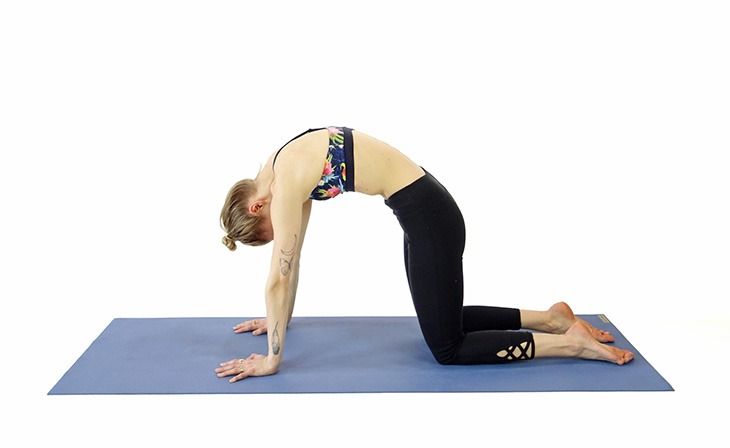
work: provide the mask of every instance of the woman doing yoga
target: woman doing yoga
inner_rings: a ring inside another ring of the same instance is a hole
[[[236,241],[249,245],[260,245],[274,241],[269,278],[266,284],[266,319],[249,320],[233,327],[236,333],[252,331],[254,335],[268,333],[268,355],[252,354],[247,358],[228,360],[215,369],[218,377],[232,376],[229,381],[233,382],[252,376],[276,374],[281,363],[287,330],[292,314],[298,281],[300,255],[310,214],[312,200],[326,200],[346,191],[382,196],[386,205],[392,209],[404,232],[404,251],[406,274],[419,325],[426,342],[436,361],[442,364],[473,364],[504,363],[543,357],[574,357],[606,361],[621,365],[633,360],[633,353],[605,344],[614,341],[613,336],[576,317],[565,302],[557,302],[544,312],[485,306],[463,306],[462,256],[465,243],[465,226],[461,212],[449,192],[434,176],[393,147],[371,136],[347,127],[312,128],[296,136],[270,157],[255,179],[241,180],[230,189],[221,212],[221,224],[227,233],[222,242],[231,250],[236,250]],[[525,328],[539,332],[516,331]]]

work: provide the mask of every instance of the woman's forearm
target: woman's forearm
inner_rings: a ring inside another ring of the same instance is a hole
[[[295,289],[292,284],[284,283],[280,283],[268,289],[266,295],[266,299],[268,346],[269,349],[267,359],[270,366],[277,369],[282,360],[283,352],[288,320],[293,304],[293,300]]]
[[[291,300],[288,313],[287,323],[287,327],[289,326],[293,312],[298,284],[299,272],[299,265],[300,264],[296,263],[293,271],[293,291],[291,295]]]

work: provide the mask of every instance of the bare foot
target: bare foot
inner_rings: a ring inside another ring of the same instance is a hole
[[[595,340],[587,328],[577,320],[564,334],[575,337],[579,342],[581,346],[578,358],[607,361],[622,365],[627,363],[634,359],[634,354],[630,351],[606,345]]]
[[[593,338],[600,342],[614,342],[615,338],[610,332],[601,330],[596,328],[582,318],[576,317],[567,303],[563,302],[558,302],[549,308],[548,312],[552,315],[552,319],[554,322],[555,333],[561,334],[567,332],[568,329],[577,322],[584,326]]]

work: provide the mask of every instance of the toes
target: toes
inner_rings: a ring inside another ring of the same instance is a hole
[[[614,342],[615,340],[613,336],[610,332],[604,331],[592,326],[586,322],[585,324],[590,330],[593,337],[599,341],[604,343],[607,342]]]
[[[591,334],[594,338],[595,339],[601,342],[606,342],[604,332],[593,327],[588,327],[590,330]]]
[[[599,331],[602,343],[603,342],[613,342],[616,340],[615,339],[611,333],[604,331]]]
[[[618,363],[619,365],[623,365],[632,361],[634,357],[633,353],[632,353],[628,351],[624,351],[621,355]]]

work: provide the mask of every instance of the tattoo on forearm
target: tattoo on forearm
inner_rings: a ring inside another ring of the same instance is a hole
[[[280,267],[282,276],[286,276],[290,273],[291,269],[291,261],[284,258],[280,258]]]
[[[294,235],[295,239],[292,248],[288,250],[281,249],[280,263],[280,271],[283,276],[287,276],[291,271],[291,265],[297,244],[297,234]]]
[[[280,338],[278,330],[278,322],[277,322],[273,333],[272,348],[273,353],[274,355],[278,355],[280,351],[281,346],[280,345]]]

